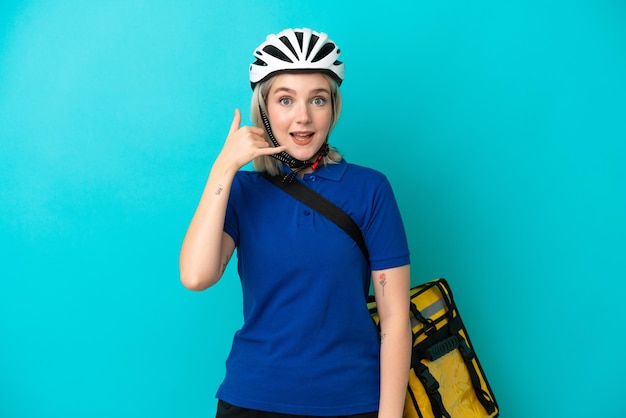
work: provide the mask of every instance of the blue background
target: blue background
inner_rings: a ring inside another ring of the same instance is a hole
[[[626,226],[626,4],[622,0],[413,1],[380,2],[294,1],[4,1],[0,12],[0,417],[213,417],[216,392],[231,339],[241,320],[240,292],[233,262],[219,285],[203,293],[187,292],[178,281],[178,251],[211,165],[227,133],[236,106],[249,118],[248,62],[265,35],[289,27],[307,26],[329,33],[342,49],[348,77],[343,86],[345,109],[331,140],[351,162],[378,168],[391,179],[406,223],[412,254],[414,284],[442,276],[448,278],[505,418],[626,416],[623,394],[626,372],[621,341],[625,330]]]

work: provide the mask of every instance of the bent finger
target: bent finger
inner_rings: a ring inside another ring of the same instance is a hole
[[[286,146],[281,146],[277,147],[271,147],[261,148],[259,149],[260,155],[268,155],[277,154],[281,152],[286,150]]]

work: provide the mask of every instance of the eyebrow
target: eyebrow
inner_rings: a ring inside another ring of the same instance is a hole
[[[285,92],[292,94],[296,94],[295,90],[291,89],[287,87],[278,87],[274,92],[274,93]],[[315,89],[308,93],[310,94],[314,94],[325,93],[329,95],[331,94],[329,90],[325,88],[318,88],[320,89]]]

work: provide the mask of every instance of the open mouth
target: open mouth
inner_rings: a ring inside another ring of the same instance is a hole
[[[290,134],[293,139],[299,142],[308,142],[312,138],[314,134],[311,132],[292,132]]]

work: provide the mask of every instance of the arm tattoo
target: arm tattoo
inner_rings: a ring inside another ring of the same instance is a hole
[[[384,297],[384,288],[387,283],[386,277],[385,273],[381,273],[379,277],[379,284],[381,285],[383,293],[382,293]]]
[[[382,334],[381,337],[381,346],[382,344],[383,343],[386,336],[386,334]]]
[[[215,195],[221,195],[221,194],[223,190],[223,186],[220,184],[219,184],[217,189],[215,193]]]
[[[230,260],[230,257],[227,257],[222,266],[222,275],[223,275],[225,271]]]

